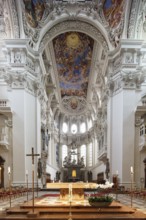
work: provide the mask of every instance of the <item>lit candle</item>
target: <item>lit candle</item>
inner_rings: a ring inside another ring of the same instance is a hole
[[[10,174],[11,170],[9,166],[8,169],[8,174]]]
[[[26,175],[28,175],[28,170],[26,170]]]
[[[131,173],[133,173],[133,167],[131,165]]]

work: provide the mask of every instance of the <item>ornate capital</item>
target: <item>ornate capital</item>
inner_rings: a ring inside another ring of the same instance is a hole
[[[25,71],[16,71],[18,72],[8,70],[8,71],[3,73],[3,77],[5,82],[7,83],[9,88],[12,89],[24,89],[30,93],[36,96],[37,94],[39,97],[40,93],[39,91],[43,84],[36,79],[34,79],[30,78],[30,73]],[[43,88],[41,91],[45,92],[44,91]],[[44,98],[44,93],[43,96]]]
[[[140,89],[141,85],[144,81],[144,73],[140,71],[132,71],[126,72],[122,71],[121,74],[121,79],[123,83],[123,88],[127,88]]]
[[[135,71],[125,71],[127,70],[123,71],[123,70],[119,72],[116,77],[111,77],[109,82],[109,86],[110,90],[113,94],[116,93],[122,89],[140,89],[141,87],[141,85],[144,81],[145,74],[144,71],[139,70]]]

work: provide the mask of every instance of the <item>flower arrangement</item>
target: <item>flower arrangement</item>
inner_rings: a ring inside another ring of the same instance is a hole
[[[113,201],[113,197],[106,195],[104,196],[93,196],[88,198],[89,203],[92,202],[107,202],[111,203]]]
[[[111,196],[105,195],[107,196],[99,196],[89,197],[88,200],[89,204],[94,207],[106,207],[110,205],[112,203],[113,199]]]
[[[88,201],[91,206],[102,207],[107,206],[111,204],[113,200],[113,197],[110,196],[106,194],[99,195],[93,194],[95,195],[92,195],[88,197]],[[106,191],[105,189],[111,188],[113,185],[113,183],[106,182],[105,184],[97,184],[97,189],[99,190],[103,189],[102,190],[104,193],[104,189]]]
[[[105,189],[109,188],[113,188],[111,187],[115,184],[108,182],[110,181],[106,181],[105,184],[97,184],[97,188]]]

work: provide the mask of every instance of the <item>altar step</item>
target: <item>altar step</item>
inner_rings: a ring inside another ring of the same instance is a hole
[[[35,206],[33,210],[32,211],[32,207],[28,206],[23,206],[19,207],[19,206],[12,208],[8,209],[5,213],[1,213],[0,218],[0,220],[14,220],[19,219],[24,220],[28,219],[35,220],[65,220],[97,220],[102,219],[106,220],[117,219],[129,219],[134,220],[132,219],[142,220],[146,219],[146,215],[141,212],[138,211],[127,206],[123,206],[123,205],[119,203],[113,202],[113,204],[106,208],[96,208],[89,206],[86,207],[82,206],[68,207],[64,207],[62,206],[58,207],[52,206],[54,207],[39,206]]]
[[[38,215],[49,215],[60,214],[58,215],[65,214],[69,214],[71,212],[73,214],[91,214],[112,214],[131,214],[136,212],[134,210],[124,209],[112,208],[95,208],[89,207],[87,208],[71,208],[73,209],[65,208],[45,208],[39,209],[41,208],[35,208],[34,210],[40,214]],[[26,214],[31,211],[28,209],[16,209],[16,208],[12,210],[7,210],[7,214],[9,215],[13,215]]]

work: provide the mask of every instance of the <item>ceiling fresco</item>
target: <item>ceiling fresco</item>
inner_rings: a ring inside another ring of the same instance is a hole
[[[42,18],[45,10],[45,2],[47,1],[43,0],[23,0],[25,7],[25,13],[27,21],[31,27],[35,28],[38,26],[39,20],[40,22]]]
[[[39,24],[39,23],[43,18],[44,16],[45,20],[49,14],[53,11],[56,3],[56,1],[50,0],[23,0],[25,8],[25,13],[26,19],[28,23],[31,27],[36,28]],[[94,2],[93,3],[92,9],[94,9],[97,13],[99,10],[99,4],[101,8],[102,6],[103,13],[108,23],[111,28],[116,28],[120,23],[122,19],[123,13],[124,15],[124,10],[125,0],[98,0]],[[58,0],[58,4],[64,1]],[[69,3],[71,1],[65,1]]]
[[[120,24],[122,16],[123,16],[124,8],[124,2],[126,1],[122,0],[104,0],[103,3],[103,11],[105,18],[108,22],[110,27],[113,28],[115,28]]]
[[[73,16],[76,22],[81,14],[82,17],[83,13],[87,18],[93,16],[90,16],[94,14],[94,20],[96,23],[96,19],[100,23],[101,23],[106,32],[109,40],[113,47],[118,47],[122,33],[124,25],[124,14],[125,6],[127,1],[123,0],[85,0],[84,2],[79,0],[74,1],[66,0],[23,0],[24,26],[24,31],[28,38],[30,37],[34,47],[37,45],[38,40],[41,35],[41,30],[46,28],[49,22],[51,22],[61,18],[63,14],[69,16],[65,18],[67,19]],[[89,102],[90,94],[88,97],[87,90],[90,93],[90,89],[88,90],[89,84],[89,80],[91,72],[92,58],[94,44],[94,40],[89,36],[74,29],[74,31],[66,32],[65,33],[59,32],[57,33],[63,33],[54,38],[50,43],[52,50],[52,42],[53,44],[55,59],[53,59],[54,64],[56,60],[55,71],[57,84],[60,88],[60,103],[63,110],[67,110],[70,114],[76,114],[76,112],[84,112],[86,107]],[[75,13],[75,7],[78,11],[78,13]],[[96,53],[98,55],[98,47]],[[48,32],[45,32],[47,37]],[[92,74],[94,71],[92,67]]]
[[[53,41],[55,55],[57,68],[58,72],[58,76],[61,93],[61,97],[68,96],[86,97],[87,95],[88,83],[91,66],[91,62],[93,49],[94,40],[85,34],[77,32],[68,32],[60,35],[56,37]]]

